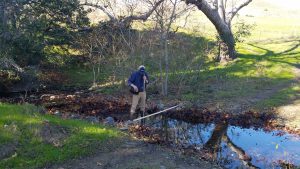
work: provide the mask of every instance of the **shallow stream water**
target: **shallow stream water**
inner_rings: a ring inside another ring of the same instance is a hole
[[[164,122],[159,122],[160,120],[152,126],[161,128],[164,132],[168,140],[174,145],[180,145],[186,147],[193,147],[200,150],[202,149],[209,150],[212,158],[223,167],[231,169],[236,168],[288,168],[292,166],[295,168],[300,168],[300,136],[286,133],[282,131],[266,131],[262,129],[244,128],[236,126],[231,126],[227,124],[192,124],[172,119],[165,119]]]

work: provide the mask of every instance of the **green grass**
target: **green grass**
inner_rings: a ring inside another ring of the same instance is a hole
[[[40,115],[38,112],[38,108],[32,105],[27,104],[23,105],[15,105],[0,103],[0,139],[1,145],[4,145],[14,143],[17,147],[16,151],[7,158],[0,161],[0,168],[6,169],[7,168],[41,168],[49,164],[60,163],[67,160],[92,153],[103,144],[106,140],[120,137],[121,133],[114,129],[99,125],[77,120],[64,120],[56,117],[45,115]],[[45,124],[47,121],[50,125],[62,127],[68,131],[67,137],[63,141],[63,146],[58,147],[44,141],[39,133]]]
[[[186,78],[182,88],[181,94],[175,96],[184,100],[188,100],[203,105],[207,103],[219,103],[217,102],[230,103],[228,102],[239,104],[243,101],[258,99],[251,105],[256,108],[256,104],[263,108],[280,106],[291,101],[295,97],[289,97],[299,91],[292,87],[290,87],[295,76],[294,69],[299,67],[300,56],[299,39],[286,39],[279,41],[273,41],[266,43],[261,42],[261,43],[238,44],[237,49],[239,53],[239,58],[236,60],[226,65],[222,65],[209,62],[199,71],[178,71],[178,73],[170,74],[170,85],[174,95],[179,89],[178,80],[183,74]],[[272,92],[268,92],[268,90],[272,90]]]
[[[273,107],[277,107],[281,105],[289,104],[293,104],[292,102],[295,100],[300,98],[300,85],[292,85],[292,86],[285,88],[277,92],[271,97],[260,102],[256,105],[256,108],[261,109],[268,107],[270,108]]]
[[[203,38],[198,38],[185,34],[177,34],[188,47],[170,49],[170,54],[172,57],[170,61],[169,86],[169,98],[173,98],[192,101],[198,104],[205,105],[206,103],[229,102],[240,104],[239,101],[248,100],[259,99],[259,103],[253,103],[253,107],[257,104],[261,105],[256,107],[268,107],[279,106],[288,102],[290,97],[288,97],[286,91],[278,95],[285,95],[277,99],[273,99],[273,95],[289,87],[292,80],[295,76],[294,69],[299,66],[300,54],[299,39],[295,38],[288,38],[280,40],[274,40],[262,41],[258,43],[241,43],[236,46],[239,53],[238,59],[226,65],[220,64],[206,60],[204,55],[207,44],[214,46],[211,42]],[[77,81],[85,85],[90,79],[91,72],[81,69],[71,69],[67,71],[74,82]],[[155,67],[154,60],[150,58],[146,61],[150,75],[159,79],[159,68]],[[97,91],[111,94],[118,93],[121,87],[116,84],[102,87]],[[273,89],[275,93],[268,94],[268,96],[262,96],[262,93]],[[149,91],[160,91],[160,86],[158,85],[152,88],[151,86]],[[103,84],[108,81],[107,76],[102,76]],[[191,65],[189,69],[184,69],[187,65]],[[107,70],[103,71],[108,75],[109,73]],[[190,40],[190,44],[186,44],[188,40]],[[200,69],[197,67],[201,63]],[[273,104],[271,100],[276,100]],[[130,72],[125,73],[129,76]]]

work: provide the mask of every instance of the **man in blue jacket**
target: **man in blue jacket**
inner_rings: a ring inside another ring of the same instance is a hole
[[[130,111],[130,116],[131,120],[132,120],[136,110],[136,108],[140,100],[140,108],[143,114],[145,113],[146,101],[146,84],[150,83],[149,82],[149,78],[147,73],[145,70],[145,66],[141,65],[138,69],[137,71],[133,72],[128,80],[128,85],[133,89],[131,90],[133,95],[132,99],[132,103]]]

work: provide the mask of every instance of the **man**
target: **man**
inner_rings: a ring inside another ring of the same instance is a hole
[[[149,82],[149,78],[147,73],[145,70],[145,66],[141,65],[138,69],[137,71],[133,72],[128,80],[128,84],[132,89],[133,96],[132,97],[132,103],[130,111],[130,116],[131,120],[133,119],[136,109],[137,106],[140,100],[140,108],[143,114],[145,113],[146,101],[146,84],[150,83]]]

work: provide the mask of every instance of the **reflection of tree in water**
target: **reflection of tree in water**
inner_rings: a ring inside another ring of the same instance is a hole
[[[217,160],[221,158],[217,156],[221,154],[222,146],[222,142],[227,145],[227,146],[232,152],[236,153],[237,156],[241,162],[245,167],[253,169],[259,167],[257,167],[251,163],[251,159],[242,148],[233,143],[227,134],[228,124],[224,123],[215,124],[215,126],[207,142],[205,144],[205,138],[204,140],[203,132],[207,126],[206,127],[200,124],[199,125],[195,125],[187,123],[181,122],[176,122],[174,130],[168,130],[168,134],[164,135],[170,137],[168,138],[173,138],[176,143],[185,144],[190,144],[191,134],[194,136],[197,136],[197,140],[202,144],[204,149],[208,150],[212,155],[215,160]],[[223,159],[221,160],[225,161],[229,161],[229,158],[227,156]],[[165,130],[167,126],[164,126]],[[195,129],[196,126],[196,131]],[[193,131],[192,133],[190,132]]]
[[[242,163],[242,164],[248,168],[259,168],[257,167],[251,163],[251,157],[249,157],[243,149],[232,142],[230,138],[229,138],[227,134],[228,124],[224,124],[220,123],[218,124],[216,124],[211,136],[209,140],[205,143],[204,148],[208,150],[213,154],[213,158],[217,159],[218,152],[222,151],[221,150],[221,145],[222,141],[226,144],[231,151],[235,152]]]

